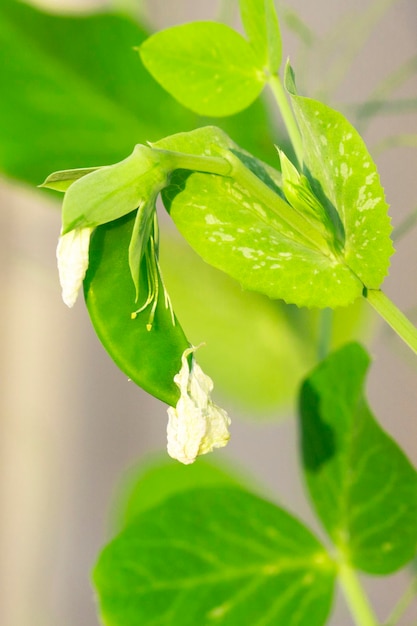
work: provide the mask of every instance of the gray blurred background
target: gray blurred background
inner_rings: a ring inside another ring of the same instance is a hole
[[[0,312],[1,354],[0,481],[0,626],[94,626],[98,623],[88,574],[99,550],[107,537],[109,505],[123,473],[146,453],[165,448],[166,407],[131,384],[109,359],[95,337],[82,301],[69,311],[61,301],[55,262],[55,249],[61,221],[56,205],[33,190],[2,180],[0,188],[1,259],[0,266],[2,293]],[[296,456],[296,433],[293,419],[256,423],[233,416],[232,442],[218,457],[234,459],[267,485],[276,499],[316,527],[302,489]],[[374,359],[368,386],[370,403],[383,426],[393,435],[413,461],[417,463],[417,361],[381,323],[370,349]],[[335,93],[333,103],[352,103],[366,99],[378,82],[406,59],[417,54],[417,1],[404,0],[393,3],[353,62],[345,80]],[[403,147],[375,153],[395,226],[417,206],[417,150]],[[416,231],[411,231],[399,244],[385,289],[396,304],[417,321],[417,260]],[[151,25],[162,27],[197,18],[212,18],[218,16],[219,3],[196,0],[149,0],[141,9]],[[322,37],[348,8],[363,13],[372,3],[367,0],[291,0],[285,5],[296,11]],[[404,588],[404,573],[385,579],[366,579],[366,585],[382,621]],[[409,113],[396,118],[379,116],[371,125],[365,138],[371,147],[385,137],[394,133],[417,133],[417,114]],[[59,11],[110,6],[110,2],[79,0],[38,0],[37,4]],[[352,623],[341,599],[330,622],[332,626],[347,626]],[[403,97],[417,97],[417,79],[411,78],[400,90]],[[291,56],[296,52],[296,40],[284,29],[284,51]],[[417,622],[416,606],[401,623],[410,625]],[[112,5],[123,9],[136,3],[120,0]],[[307,78],[311,87],[320,77],[313,74]]]

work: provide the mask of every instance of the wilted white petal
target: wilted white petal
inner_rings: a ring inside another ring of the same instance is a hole
[[[57,258],[60,282],[62,289],[62,297],[64,302],[68,307],[72,307],[76,300],[88,267],[88,262],[89,244],[92,228],[79,228],[71,231],[60,237],[57,248]]]
[[[230,438],[228,427],[230,423],[230,419],[225,411],[213,403],[210,396],[213,386],[212,380],[205,374],[193,358],[191,370],[187,358],[197,348],[189,348],[182,354],[182,364],[181,371],[173,378],[180,390],[181,395],[175,407],[168,407],[168,414],[169,418],[167,430],[168,442],[168,454],[186,465],[192,463],[198,455],[205,454],[216,448],[225,446]]]

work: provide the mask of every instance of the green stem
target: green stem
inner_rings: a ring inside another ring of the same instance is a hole
[[[166,158],[166,169],[186,169],[230,177],[243,188],[251,192],[260,202],[264,204],[279,218],[281,223],[288,227],[294,240],[305,246],[312,248],[324,254],[331,255],[327,242],[318,230],[310,225],[303,215],[294,210],[287,202],[242,163],[242,161],[229,150],[218,148],[219,152],[224,156],[220,157],[186,154],[157,149],[161,156]],[[261,206],[258,213],[260,219],[269,220]],[[256,201],[252,208],[257,211]]]
[[[157,148],[150,144],[153,149],[159,153],[166,159],[166,168],[171,170],[178,169],[183,169],[207,173],[216,174],[222,176],[231,176],[233,167],[226,158],[213,156],[196,155],[176,152]]]
[[[349,564],[342,561],[339,565],[339,582],[351,613],[357,626],[378,626],[378,622],[372,608],[360,583],[355,572]]]
[[[301,135],[281,81],[277,75],[272,75],[269,79],[269,84],[279,108],[290,139],[300,166],[303,162],[303,148]]]
[[[381,290],[375,290],[369,289],[364,291],[364,296],[373,307],[379,314],[391,327],[404,342],[417,354],[417,329],[410,321],[392,302]]]
[[[334,313],[332,309],[326,308],[319,312],[320,317],[319,320],[319,334],[317,354],[318,360],[321,361],[328,355],[330,347],[332,335],[332,330]]]

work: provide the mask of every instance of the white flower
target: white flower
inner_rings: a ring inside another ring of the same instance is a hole
[[[213,382],[202,370],[193,357],[191,371],[187,357],[194,352],[197,348],[190,348],[185,350],[182,356],[182,367],[174,379],[180,390],[181,394],[176,406],[167,408],[169,417],[167,430],[168,442],[167,449],[170,456],[185,464],[193,463],[198,455],[207,453],[216,448],[225,446],[230,438],[228,430],[230,419],[225,411],[213,403],[210,396],[213,386]]]
[[[62,289],[62,297],[64,302],[68,307],[72,307],[76,300],[88,267],[88,262],[89,244],[92,228],[77,228],[63,235],[60,236],[57,248],[57,258],[60,282]]]

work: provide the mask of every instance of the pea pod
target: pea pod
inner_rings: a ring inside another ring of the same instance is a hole
[[[145,308],[132,315],[138,307],[134,286],[129,266],[128,250],[134,224],[136,212],[132,212],[126,216],[96,228],[91,239],[89,254],[89,265],[84,284],[84,293],[89,314],[97,335],[110,356],[125,374],[142,388],[165,403],[175,406],[179,397],[179,391],[173,380],[181,367],[181,356],[189,344],[180,325],[173,315],[163,296],[163,286],[158,276],[158,286],[160,292],[153,319],[151,331],[147,329],[149,325],[150,307]],[[148,283],[147,258],[143,257],[140,270],[140,282],[142,293],[147,293]]]

